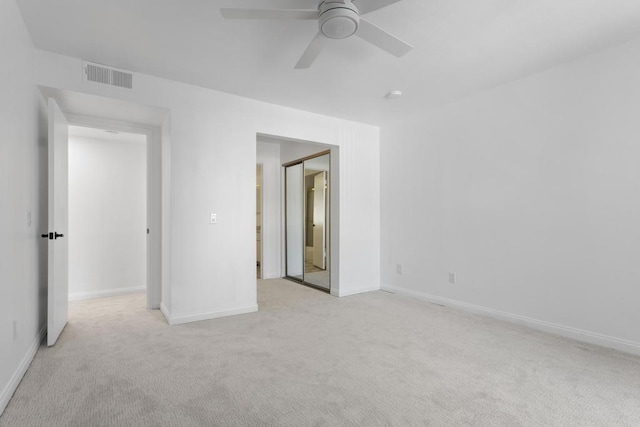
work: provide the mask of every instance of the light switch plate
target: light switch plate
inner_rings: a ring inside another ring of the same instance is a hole
[[[217,222],[217,215],[215,213],[211,213],[210,216],[210,223],[212,224],[216,224]]]

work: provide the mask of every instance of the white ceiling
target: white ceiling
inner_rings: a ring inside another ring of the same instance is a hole
[[[35,44],[38,48],[131,70],[194,84],[286,106],[369,123],[379,124],[440,105],[640,36],[640,0],[406,0],[367,15],[367,19],[415,46],[405,57],[398,59],[356,37],[332,42],[309,70],[294,70],[294,65],[318,29],[314,21],[224,21],[219,12],[220,7],[274,8],[278,7],[315,8],[318,0],[104,0],[17,0]],[[384,95],[391,90],[403,90],[404,96],[397,100],[385,100]]]

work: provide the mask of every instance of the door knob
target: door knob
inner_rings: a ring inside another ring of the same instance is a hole
[[[46,234],[42,234],[41,237],[44,238],[53,239],[53,233],[48,233]]]
[[[64,235],[60,233],[55,232],[54,238],[57,239],[60,237],[64,237]]]

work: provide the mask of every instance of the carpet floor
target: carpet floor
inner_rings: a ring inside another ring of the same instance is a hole
[[[640,425],[640,358],[539,332],[531,329],[379,291],[338,299],[328,294],[282,280],[259,281],[259,312],[169,327],[159,311],[146,311],[144,294],[138,294],[70,303],[70,322],[54,348],[41,347],[0,420],[0,426],[237,426],[279,425],[288,426],[375,426],[379,425],[488,426],[636,426]]]

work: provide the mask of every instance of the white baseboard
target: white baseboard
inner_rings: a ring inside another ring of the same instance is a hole
[[[380,290],[380,287],[362,287],[360,288],[356,288],[344,290],[340,289],[334,290],[336,289],[331,289],[331,295],[339,297],[345,297],[358,294]]]
[[[526,326],[534,329],[588,343],[617,350],[636,355],[640,355],[640,343],[571,327],[563,325],[527,317],[494,309],[467,303],[437,296],[430,295],[422,292],[410,290],[389,285],[383,285],[382,290],[410,297],[429,302],[460,309],[477,314],[488,316],[497,319]]]
[[[84,292],[70,293],[69,296],[69,301],[75,301],[109,297],[134,293],[142,292],[146,291],[146,286],[140,286],[138,287],[132,287],[111,289],[105,290]]]
[[[46,334],[46,324],[42,326],[42,327],[28,349],[21,362],[11,378],[8,384],[5,386],[0,395],[0,416],[3,413],[11,398],[15,392],[34,357],[38,349]]]
[[[243,306],[227,309],[213,311],[200,313],[174,316],[171,315],[164,305],[162,305],[161,310],[167,319],[168,323],[172,326],[187,323],[235,315],[250,313],[258,311],[258,305]]]

